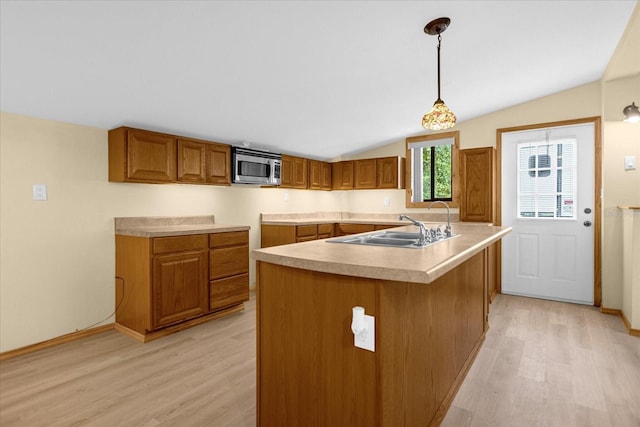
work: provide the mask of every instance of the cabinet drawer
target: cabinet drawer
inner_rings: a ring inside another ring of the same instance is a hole
[[[334,231],[334,224],[330,223],[326,223],[328,224],[319,224],[317,225],[318,231],[318,235],[329,236],[329,237],[333,235]]]
[[[237,231],[239,232],[234,232],[214,233],[209,235],[209,246],[213,248],[218,247],[238,245],[248,245],[249,240],[248,231]]]
[[[374,231],[375,227],[373,224],[362,224],[349,223],[345,224],[338,224],[338,234],[341,235],[355,234],[360,233]]]
[[[317,227],[316,223],[311,225],[301,225],[297,226],[297,233],[296,233],[298,238],[316,236],[317,234]]]
[[[189,236],[161,237],[153,238],[153,253],[156,254],[189,251],[201,249],[207,249],[207,235],[191,235]]]
[[[376,231],[379,230],[387,229],[392,228],[398,227],[398,225],[379,224],[378,224],[377,223],[374,227]]]
[[[211,281],[209,288],[209,309],[212,311],[240,303],[249,300],[249,274],[242,274],[237,276]]]
[[[224,277],[246,273],[249,271],[249,251],[248,246],[237,246],[239,247],[234,247],[215,249],[210,250],[209,274],[210,280],[218,279]]]

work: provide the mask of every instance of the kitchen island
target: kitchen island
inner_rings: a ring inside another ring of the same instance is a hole
[[[420,249],[353,245],[319,240],[255,250],[251,254],[257,262],[257,425],[354,426],[395,426],[439,425],[483,341],[487,328],[488,299],[486,290],[487,248],[510,231],[508,227],[466,224],[451,224],[457,237]],[[353,306],[363,306],[367,315],[375,317],[375,352],[355,347],[351,326]],[[405,226],[393,230],[416,232],[416,226]]]

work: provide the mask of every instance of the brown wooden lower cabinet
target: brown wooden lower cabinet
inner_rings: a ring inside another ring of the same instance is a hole
[[[268,247],[301,242],[338,236],[368,232],[395,227],[398,225],[376,224],[348,223],[321,223],[319,224],[289,225],[265,224],[261,224],[261,247],[264,248]]]
[[[481,252],[433,282],[428,284],[371,279],[317,272],[257,261],[258,377],[257,425],[262,426],[382,426],[386,427],[439,425],[474,359],[486,333],[486,252]],[[355,347],[350,326],[353,306],[364,306],[366,314],[375,316],[375,353]]]
[[[261,224],[261,248],[296,243],[326,238],[334,236],[334,223],[322,223],[320,224],[288,225],[266,224]]]
[[[398,225],[378,224],[372,224],[350,223],[336,223],[336,229],[335,234],[338,236],[368,232],[386,229],[389,228],[398,227]]]
[[[249,299],[249,276],[248,231],[151,238],[116,234],[116,329],[144,342],[166,335],[190,325],[217,317],[225,310],[232,312],[243,308],[243,302]]]

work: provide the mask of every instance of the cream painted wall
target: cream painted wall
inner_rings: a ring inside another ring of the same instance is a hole
[[[640,124],[624,123],[622,109],[634,100],[640,100],[640,74],[627,78],[622,78],[603,83],[603,198],[602,202],[603,212],[603,245],[602,249],[603,283],[603,307],[622,309],[625,303],[630,303],[624,297],[622,291],[623,278],[622,273],[622,222],[622,212],[616,208],[620,205],[640,206],[640,170],[624,171],[624,156],[633,155],[640,161]]]
[[[244,186],[219,187],[211,186],[108,183],[107,130],[98,129],[10,114],[0,114],[0,353],[40,342],[88,327],[104,319],[103,323],[113,322],[114,298],[114,217],[130,216],[201,215],[214,214],[218,223],[251,225],[251,248],[259,247],[259,213],[265,212],[343,211],[347,204],[343,192],[331,192],[257,188]],[[48,186],[48,201],[32,201],[32,185],[41,183]],[[255,282],[254,265],[252,261],[251,282]]]

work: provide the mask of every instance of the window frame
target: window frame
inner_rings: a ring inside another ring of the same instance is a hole
[[[413,188],[413,179],[412,175],[413,167],[413,149],[408,148],[411,143],[424,142],[445,139],[453,139],[451,154],[451,170],[452,200],[445,203],[454,209],[459,207],[460,194],[459,171],[459,131],[449,131],[451,132],[436,133],[432,134],[415,136],[406,138],[405,143],[407,168],[406,169],[406,208],[428,208],[432,201],[412,202]]]

